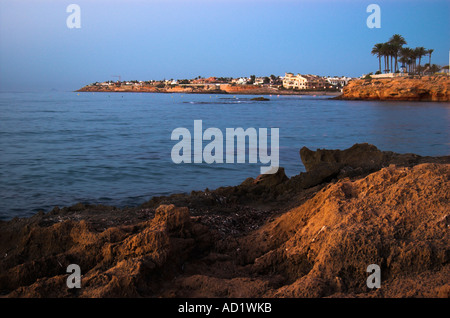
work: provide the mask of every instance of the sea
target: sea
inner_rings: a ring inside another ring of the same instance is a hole
[[[78,203],[107,205],[119,207],[135,207],[157,196],[238,185],[249,177],[255,178],[260,174],[261,162],[223,163],[175,163],[170,153],[179,140],[172,140],[172,132],[177,128],[184,128],[194,135],[194,120],[202,120],[202,129],[216,128],[225,134],[227,128],[253,128],[257,131],[278,128],[279,138],[278,152],[280,165],[290,177],[305,171],[298,152],[304,145],[313,151],[319,148],[334,149],[346,149],[357,143],[371,143],[381,150],[430,156],[450,155],[450,103],[420,102],[345,101],[332,99],[332,96],[277,96],[265,96],[270,101],[252,101],[253,96],[242,95],[186,94],[70,92],[0,92],[0,220],[9,220],[15,217],[29,217],[39,211],[48,212],[56,206],[63,207]],[[203,141],[204,147],[210,141]]]

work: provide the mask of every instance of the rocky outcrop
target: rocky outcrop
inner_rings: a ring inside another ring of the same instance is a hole
[[[373,145],[364,143],[360,144],[356,144],[349,148],[344,150],[339,150],[319,149],[313,151],[304,146],[300,151],[300,156],[307,173],[301,173],[297,176],[292,178],[300,182],[304,188],[310,187],[330,180],[334,178],[354,177],[364,175],[381,169],[390,165],[404,166],[409,167],[423,163],[443,163],[450,162],[450,156],[447,156],[435,158],[408,153],[406,154],[400,154],[389,151],[382,151]]]
[[[256,97],[251,99],[253,101],[270,101],[270,99],[263,97]]]
[[[177,208],[172,205],[161,205],[156,210],[153,219],[130,226],[118,226],[98,231],[85,221],[76,222],[72,221],[59,222],[46,227],[32,221],[20,225],[13,221],[8,227],[1,226],[1,247],[3,259],[0,263],[0,284],[2,291],[11,290],[10,297],[122,297],[151,296],[157,291],[161,283],[179,270],[192,252],[198,249],[207,250],[211,240],[204,225],[192,223],[187,208]],[[66,285],[66,267],[70,264],[78,264],[82,271],[82,289],[69,290]],[[160,276],[162,270],[165,276]]]
[[[280,94],[280,90],[276,88],[261,87],[253,85],[237,85],[223,84],[219,86],[221,90],[229,94],[259,94],[263,95],[274,94]]]
[[[307,172],[322,169],[337,171],[345,167],[368,169],[380,169],[384,163],[386,165],[395,154],[391,152],[382,152],[376,147],[366,143],[361,144],[356,144],[349,148],[342,151],[338,149],[337,150],[319,149],[315,151],[311,151],[306,147],[301,148],[300,152],[300,156]],[[419,156],[413,155],[414,159]]]
[[[0,294],[13,297],[450,297],[449,237],[450,217],[450,157],[426,157],[382,151],[370,144],[357,144],[346,150],[301,149],[300,155],[307,171],[291,178],[286,177],[283,167],[275,174],[246,179],[241,185],[155,198],[136,208],[117,209],[112,207],[80,204],[35,215],[31,218],[0,222]],[[381,267],[382,288],[373,290],[366,287],[367,268],[372,263]],[[68,276],[66,269],[69,264],[79,264],[82,274],[81,289],[68,289],[66,283]]]
[[[420,77],[401,77],[391,78],[369,79],[359,79],[350,81],[344,88],[341,96],[337,97],[338,99],[353,100],[370,100],[413,101],[435,101],[446,102],[450,101],[450,76],[422,76]]]
[[[355,181],[344,179],[325,187],[312,198],[298,207],[292,209],[241,240],[242,262],[250,264],[253,270],[261,274],[272,272],[282,276],[284,280],[281,287],[265,290],[265,295],[280,297],[322,297],[326,296],[393,297],[450,297],[450,283],[448,279],[450,273],[449,256],[450,196],[448,189],[450,182],[450,164],[421,164],[410,168],[388,167]],[[382,285],[380,289],[370,290],[366,284],[367,275],[366,270],[369,264],[377,264],[381,267]]]

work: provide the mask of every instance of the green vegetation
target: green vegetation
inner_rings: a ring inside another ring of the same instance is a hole
[[[379,61],[379,68],[376,74],[382,74],[382,58],[384,63],[384,73],[395,72],[400,72],[399,61],[401,64],[402,71],[411,74],[422,74],[429,73],[434,74],[440,67],[435,64],[431,64],[431,56],[434,51],[433,49],[426,49],[423,47],[418,47],[414,48],[404,47],[407,43],[403,36],[395,33],[389,40],[388,42],[375,44],[371,51],[371,55],[376,55]],[[429,55],[429,62],[422,66],[421,63],[423,57]]]
[[[218,77],[217,80],[217,82],[224,83],[232,82],[230,81],[234,78],[230,77]]]

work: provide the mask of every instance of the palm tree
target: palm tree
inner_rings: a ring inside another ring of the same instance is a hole
[[[391,54],[391,48],[390,44],[386,42],[387,43],[383,43],[381,49],[381,54],[384,58],[384,63],[385,67],[384,71],[385,73],[389,72],[389,58]]]
[[[397,45],[391,44],[393,43],[388,42],[389,52],[390,58],[391,72],[394,72],[394,60],[393,62],[396,53],[398,50],[396,46]]]
[[[429,63],[431,66],[431,56],[434,51],[433,49],[429,49],[427,52],[429,56]]]
[[[401,60],[401,62],[406,63],[407,68],[407,72],[409,73],[413,72],[413,59],[415,62],[415,52],[411,48],[405,47],[400,50]]]
[[[426,55],[428,54],[428,50],[427,50],[423,47],[416,47],[414,50],[416,54],[416,56],[419,60],[419,66],[418,64],[419,68],[421,64],[421,58]]]
[[[381,74],[381,61],[382,51],[383,43],[376,43],[372,49],[371,54],[377,56],[379,60],[379,71]]]
[[[382,54],[385,58],[385,72],[391,72],[395,71],[393,69],[394,65],[393,60],[397,51],[397,47],[389,42],[385,42],[387,43],[383,43],[382,49]]]
[[[403,45],[406,45],[407,43],[404,38],[404,37],[398,34],[395,34],[390,38],[389,42],[393,47],[395,62],[395,70],[393,71],[397,71],[398,69],[398,56]]]
[[[418,54],[418,50],[413,49],[411,48],[409,52],[409,54],[411,66],[410,65],[411,69],[410,72],[413,73],[417,72],[416,71],[417,65],[416,65]]]
[[[393,72],[398,72],[399,69],[398,64],[399,60],[403,65],[407,67],[407,72],[412,73],[423,70],[421,66],[422,58],[427,55],[429,56],[429,61],[428,65],[431,65],[431,56],[434,50],[432,49],[427,50],[423,47],[417,47],[414,49],[402,46],[407,43],[402,35],[398,34],[394,34],[387,43],[378,43],[373,46],[371,53],[372,55],[376,55],[379,60],[379,72],[381,72],[381,59],[383,56],[384,64],[384,73]],[[417,58],[418,60],[418,66],[417,63]]]
[[[403,56],[403,54],[398,60],[401,64],[402,62],[402,67],[403,65],[406,69],[406,72],[408,72],[408,71],[407,67],[409,62],[409,58],[407,56]]]

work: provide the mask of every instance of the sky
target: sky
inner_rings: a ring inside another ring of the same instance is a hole
[[[210,76],[225,77],[284,75],[285,72],[331,76],[342,75],[355,77],[378,70],[378,59],[370,53],[374,43],[387,42],[393,34],[401,34],[406,40],[409,47],[421,46],[434,49],[431,62],[442,66],[449,64],[450,37],[450,0],[407,1],[403,0],[308,0],[70,0],[0,0],[0,91],[19,91],[52,90],[73,91],[89,83],[116,80],[119,74],[123,80],[179,79]],[[371,12],[366,11],[369,4],[378,4],[381,10],[381,28],[369,28],[366,22]],[[68,28],[66,21],[70,14],[65,11],[71,3],[80,6],[80,28]]]

